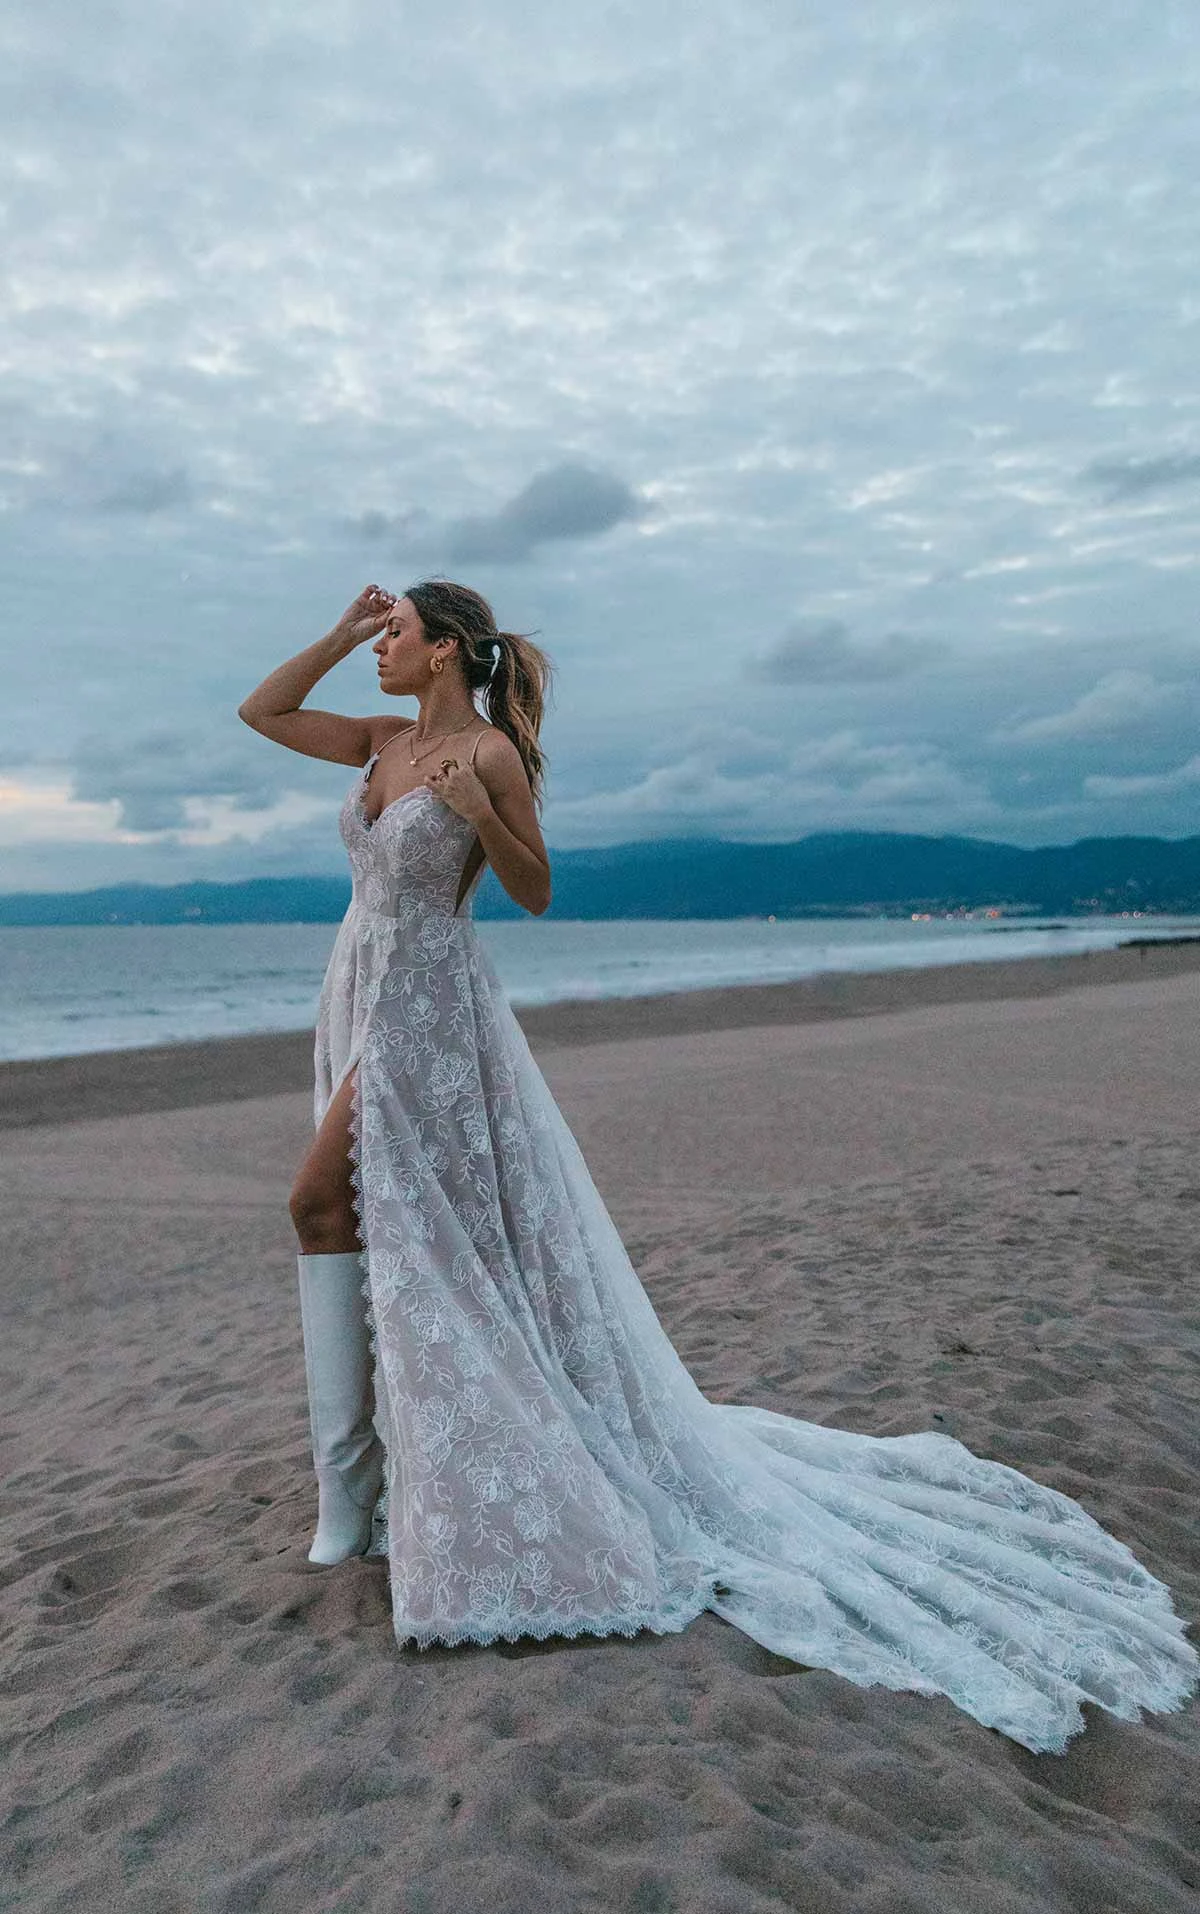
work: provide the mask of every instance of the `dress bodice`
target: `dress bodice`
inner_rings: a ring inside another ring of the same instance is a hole
[[[426,786],[419,786],[387,804],[373,821],[367,820],[363,796],[377,752],[353,783],[340,815],[339,829],[349,856],[352,878],[352,905],[366,912],[411,922],[422,916],[453,917],[463,869],[475,838],[475,828]],[[481,866],[456,913],[461,918],[470,916],[473,897],[486,866]]]

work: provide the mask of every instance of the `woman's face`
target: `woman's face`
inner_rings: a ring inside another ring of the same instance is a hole
[[[372,646],[377,657],[381,690],[397,695],[411,694],[428,686],[432,648],[427,642],[418,612],[409,597],[402,597],[394,606],[383,630]]]

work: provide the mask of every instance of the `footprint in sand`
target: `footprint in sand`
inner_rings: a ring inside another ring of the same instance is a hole
[[[181,1578],[167,1583],[155,1590],[143,1607],[142,1613],[147,1615],[170,1614],[195,1611],[212,1605],[216,1597],[204,1582],[196,1578]]]
[[[116,1546],[99,1546],[62,1559],[47,1568],[38,1598],[46,1622],[87,1620],[109,1608],[125,1580],[138,1563],[138,1551],[132,1541]]]

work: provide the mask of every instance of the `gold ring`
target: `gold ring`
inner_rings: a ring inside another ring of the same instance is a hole
[[[446,771],[452,768],[457,768],[457,761],[450,758],[446,758],[441,761],[441,770]]]

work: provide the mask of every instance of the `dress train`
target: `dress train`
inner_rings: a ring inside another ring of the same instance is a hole
[[[937,1432],[873,1438],[703,1396],[665,1333],[504,993],[470,915],[477,879],[456,902],[472,827],[423,786],[367,820],[362,801],[374,759],[351,789],[340,820],[355,885],[321,991],[315,1053],[314,1121],[353,1068],[351,1179],[367,1267],[363,1290],[386,1472],[370,1551],[387,1558],[396,1640],[417,1645],[678,1630],[709,1609],[783,1657],[870,1685],[941,1695],[1032,1750],[1062,1752],[1090,1700],[1125,1721],[1182,1707],[1200,1680],[1200,1660],[1164,1586],[1074,1500]]]

